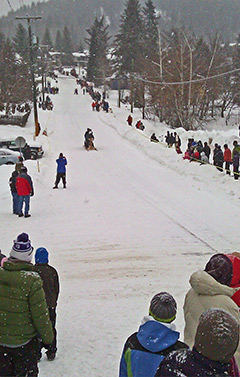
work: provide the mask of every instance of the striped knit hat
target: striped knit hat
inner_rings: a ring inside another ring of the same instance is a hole
[[[156,320],[160,322],[171,323],[176,317],[177,308],[177,304],[175,300],[172,295],[166,292],[162,292],[157,294],[151,299],[149,310],[149,315],[150,315]]]
[[[31,240],[30,242],[28,234],[24,233],[18,235],[17,239],[13,241],[13,245],[12,249],[10,253],[10,257],[26,262],[31,262],[32,258],[33,248],[31,245]]]

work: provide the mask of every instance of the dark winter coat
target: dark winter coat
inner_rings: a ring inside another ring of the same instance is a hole
[[[16,170],[12,172],[12,176],[10,177],[9,182],[11,192],[15,192],[15,193],[17,192],[16,183],[17,178],[18,174],[18,173]]]
[[[0,345],[21,345],[29,341],[39,333],[44,343],[49,344],[53,341],[53,331],[49,316],[41,279],[37,273],[33,272],[33,264],[18,261],[15,262],[8,260],[3,263],[3,268],[0,268]]]
[[[45,293],[47,304],[47,306],[51,308],[55,308],[57,306],[57,302],[59,294],[59,281],[58,274],[55,268],[51,266],[47,263],[39,263],[34,266],[34,270],[39,274],[42,280],[43,284],[43,288]]]
[[[221,149],[217,149],[217,150],[214,157],[215,165],[221,167],[223,166],[224,158],[223,151]]]
[[[67,159],[65,157],[61,157],[56,160],[57,166],[57,173],[65,173],[66,171]]]
[[[211,152],[211,151],[210,147],[207,145],[203,147],[203,151],[208,158],[208,160]]]
[[[179,337],[179,333],[173,330],[161,323],[154,320],[150,320],[140,326],[140,327],[138,332],[131,335],[127,340],[124,347],[120,363],[119,377],[153,377],[159,364],[171,351],[188,347],[183,343],[178,341]]]
[[[31,195],[32,197],[34,194],[34,192],[32,180],[30,176],[27,173],[23,172],[17,177],[16,184],[16,186],[18,195],[23,196]]]
[[[172,352],[164,359],[157,370],[155,377],[212,377],[224,377],[229,376],[228,371],[230,364],[213,361],[203,356],[194,348],[192,351],[187,349]]]

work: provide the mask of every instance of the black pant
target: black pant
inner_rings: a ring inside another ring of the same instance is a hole
[[[228,171],[225,173],[230,175],[230,163],[231,162],[227,161],[225,163],[225,169]]]
[[[64,188],[66,185],[66,173],[57,173],[55,185],[57,187],[60,181],[61,178],[62,180]]]
[[[234,166],[233,169],[234,175],[234,179],[238,180],[239,176],[239,166]]]
[[[42,348],[46,348],[47,350],[46,355],[54,353],[54,355],[57,351],[57,333],[55,325],[56,325],[56,308],[54,307],[50,308],[48,308],[50,320],[52,324],[54,334],[54,338],[52,343],[49,345],[45,345],[40,341],[40,347],[39,354],[39,358],[41,358],[41,350]]]
[[[30,342],[25,345],[16,348],[12,348],[3,346],[0,346],[0,377],[8,377],[6,376],[15,377],[37,377],[38,375],[37,356],[38,358],[38,341],[37,337],[31,340]]]

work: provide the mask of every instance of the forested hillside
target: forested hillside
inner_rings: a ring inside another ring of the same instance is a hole
[[[18,22],[15,18],[16,16],[35,15],[42,15],[42,20],[34,23],[34,30],[41,40],[44,34],[46,27],[48,27],[54,41],[58,30],[63,30],[66,25],[71,32],[74,45],[76,49],[86,36],[86,30],[93,21],[95,16],[105,15],[105,19],[110,23],[109,30],[111,34],[115,34],[118,28],[120,16],[124,8],[125,0],[51,0],[45,3],[33,3],[32,6],[25,6],[14,12],[10,12],[8,16],[0,18],[0,27],[7,37],[12,37],[15,33]],[[208,36],[219,31],[225,40],[233,41],[240,31],[240,24],[239,20],[240,8],[240,0],[155,0],[156,9],[160,15],[159,24],[162,29],[185,25],[188,30],[190,28],[195,34]],[[144,0],[140,1],[144,5]]]

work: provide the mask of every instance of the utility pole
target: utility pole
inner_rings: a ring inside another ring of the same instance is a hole
[[[30,63],[30,68],[32,80],[33,103],[34,109],[34,116],[35,128],[34,139],[38,136],[40,132],[40,128],[38,120],[37,105],[36,85],[35,80],[34,72],[33,55],[32,37],[31,24],[31,20],[38,20],[42,18],[41,16],[29,17],[31,16],[26,15],[26,17],[15,17],[15,19],[22,20],[26,20],[27,22],[29,39],[29,43]]]

